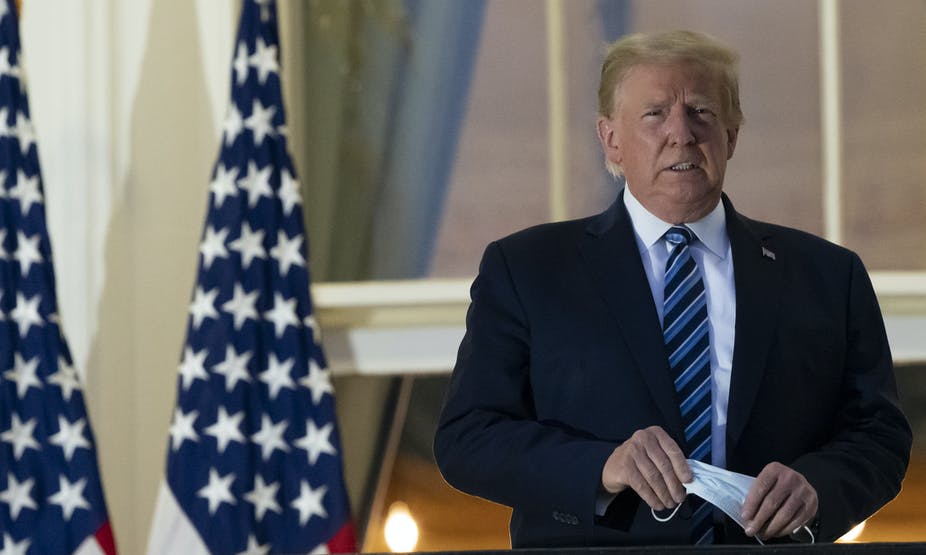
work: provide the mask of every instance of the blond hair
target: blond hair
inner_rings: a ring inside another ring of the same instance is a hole
[[[706,34],[687,30],[677,30],[650,34],[639,33],[628,35],[609,45],[602,66],[598,94],[599,114],[610,119],[619,100],[621,83],[629,70],[635,66],[647,64],[662,64],[676,62],[686,62],[700,65],[715,76],[719,81],[721,96],[722,121],[731,128],[739,128],[744,122],[739,96],[738,71],[737,66],[738,54],[718,40]],[[620,175],[620,168],[607,161],[608,170],[615,175]]]

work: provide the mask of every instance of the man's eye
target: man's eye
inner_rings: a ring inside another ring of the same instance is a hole
[[[647,112],[643,115],[648,117],[651,116],[657,116],[661,115],[661,111],[657,110],[651,110]]]

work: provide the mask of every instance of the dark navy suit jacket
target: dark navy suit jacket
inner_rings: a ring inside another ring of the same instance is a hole
[[[455,488],[514,508],[510,528],[513,547],[684,543],[689,535],[686,508],[667,524],[654,521],[647,506],[629,489],[617,497],[604,517],[594,515],[602,468],[611,452],[638,429],[659,425],[684,447],[684,437],[657,314],[622,196],[606,212],[590,218],[533,227],[488,245],[473,287],[465,332],[435,438],[435,457],[446,480]],[[737,213],[724,195],[727,225],[733,257],[736,295],[735,339],[726,436],[727,469],[755,476],[772,460],[787,464],[804,475],[820,496],[818,540],[833,540],[897,495],[909,458],[911,431],[898,403],[892,363],[880,310],[866,271],[855,253],[800,231],[754,221]],[[728,542],[751,542],[729,519],[721,536]]]

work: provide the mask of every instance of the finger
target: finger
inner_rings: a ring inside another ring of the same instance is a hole
[[[747,522],[747,526],[744,530],[748,536],[761,536],[765,535],[769,523],[780,505],[774,497],[774,492],[770,492],[763,501],[752,520]]]
[[[688,483],[693,479],[693,475],[691,471],[684,453],[674,440],[660,428],[661,433],[658,437],[661,447],[671,463],[676,479],[682,483]]]
[[[815,518],[817,514],[817,508],[818,502],[816,492],[809,483],[805,485],[802,497],[804,501],[800,510],[791,523],[786,527],[790,529],[790,534],[794,534],[800,531],[804,526],[808,526]]]
[[[633,467],[628,482],[630,486],[648,506],[657,511],[666,510],[666,506],[659,497],[636,467]]]
[[[627,455],[629,459],[628,464],[634,466],[642,478],[659,499],[663,506],[668,507],[676,505],[670,486],[666,480],[666,472],[671,473],[671,465],[662,449],[659,439],[659,434],[666,435],[661,429],[655,426],[635,432],[628,442]]]
[[[809,515],[805,505],[792,520],[784,527],[784,532],[780,535],[794,535],[801,531],[803,527],[808,525],[812,520],[813,515]]]
[[[795,495],[789,495],[781,505],[766,525],[759,533],[760,537],[765,538],[772,538],[787,535],[794,531],[801,524],[797,521],[804,503]]]
[[[757,478],[747,497],[747,504],[751,501],[754,505],[751,518],[747,518],[746,534],[750,536],[754,535],[765,529],[766,525],[778,509],[784,499],[784,495],[777,487],[777,477],[763,471]],[[744,513],[751,508],[744,505]]]
[[[674,441],[663,433],[664,438],[657,435],[655,445],[650,445],[647,453],[653,463],[659,470],[661,474],[660,478],[665,486],[672,502],[678,504],[685,500],[685,490],[678,468],[681,464],[687,470],[687,463]]]
[[[664,474],[659,465],[654,459],[659,460],[661,455],[665,465],[671,467],[661,450],[655,450],[651,447],[644,447],[643,452],[639,456],[634,458],[638,470],[647,484],[655,493],[663,505],[667,507],[676,505],[669,485]]]
[[[808,484],[811,490],[811,502],[805,506],[806,515],[803,524],[809,527],[814,521],[818,519],[818,514],[819,508],[818,503],[818,499],[816,491],[813,487]]]
[[[765,498],[778,482],[783,471],[789,469],[778,462],[773,462],[766,465],[756,478],[751,487],[743,504],[741,515],[744,520],[750,520],[754,518]]]
[[[751,521],[756,514],[760,505],[771,488],[774,483],[767,475],[761,473],[753,483],[745,499],[741,513],[741,517],[746,521]]]

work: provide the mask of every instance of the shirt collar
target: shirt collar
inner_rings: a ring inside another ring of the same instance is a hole
[[[629,188],[625,185],[623,199],[634,229],[645,249],[649,249],[656,243],[661,240],[668,229],[674,225],[660,219],[647,210],[632,194]],[[725,213],[722,203],[718,202],[717,206],[705,217],[695,222],[688,222],[684,224],[696,235],[698,239],[709,251],[722,260],[726,255],[729,245],[729,238],[726,232]]]

